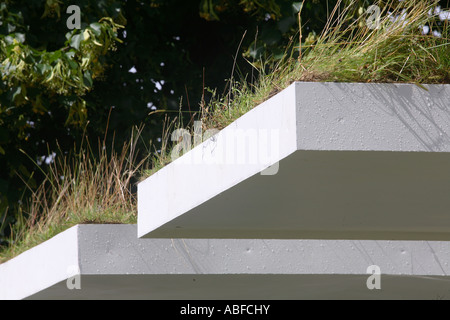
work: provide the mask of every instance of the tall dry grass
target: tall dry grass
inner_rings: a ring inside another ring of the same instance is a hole
[[[0,263],[5,261],[52,237],[58,233],[78,224],[134,224],[137,220],[136,196],[132,189],[135,182],[146,162],[147,158],[138,160],[138,153],[136,147],[142,129],[135,129],[129,142],[125,144],[119,153],[112,151],[108,153],[105,143],[101,143],[95,152],[86,140],[74,157],[63,156],[61,152],[49,166],[44,182],[32,193],[32,197],[25,203],[22,214],[17,217],[17,221],[13,227],[9,246],[0,253]]]

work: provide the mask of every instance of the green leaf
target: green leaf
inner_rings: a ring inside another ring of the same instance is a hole
[[[288,17],[281,19],[277,24],[278,28],[283,34],[289,31],[291,27],[295,24],[296,20],[294,17]]]
[[[1,155],[5,155],[6,153],[4,149],[0,146],[0,153]]]
[[[51,67],[49,65],[45,64],[39,64],[35,65],[35,68],[36,72],[43,76],[44,75],[51,70]]]
[[[34,59],[33,55],[30,54],[26,56],[24,60],[27,64],[34,65],[36,62],[35,57]]]
[[[98,23],[92,23],[91,25],[90,23],[90,28],[91,28],[95,36],[97,37],[101,36],[101,25]]]
[[[282,59],[285,55],[285,50],[283,50],[279,48],[275,48],[273,52],[273,56],[274,60],[278,60]]]
[[[75,52],[73,51],[68,51],[70,52],[66,52],[65,54],[69,59],[73,59],[75,56]]]
[[[12,92],[12,99],[10,100],[14,101],[18,95],[19,96],[22,92],[22,88],[20,86],[18,87],[13,88],[11,92]]]
[[[16,30],[16,26],[9,23],[8,22],[7,27],[8,33],[12,33]]]
[[[74,54],[73,52],[67,52],[65,55],[71,69],[75,70],[78,69],[78,64],[73,60]],[[71,53],[70,56],[69,53]]]
[[[81,41],[83,40],[83,36],[81,34],[77,34],[72,37],[70,41],[70,45],[71,47],[76,49],[77,50],[81,49],[80,48]]]
[[[292,7],[294,11],[294,13],[298,13],[301,9],[303,4],[303,2],[294,2],[293,4],[292,2]]]
[[[74,33],[75,31],[76,30],[69,32],[68,32],[65,34],[65,38],[69,41]]]
[[[4,40],[7,45],[12,45],[14,42],[14,38],[11,36],[9,35],[5,37]]]
[[[92,78],[91,73],[90,71],[86,71],[83,76],[83,80],[85,85],[89,87],[92,87],[93,83],[93,82]]]
[[[250,50],[249,51],[250,56],[254,59],[257,60],[261,58],[265,50],[263,46],[259,46],[259,47],[252,46]]]
[[[25,34],[21,33],[16,33],[15,32],[14,37],[18,42],[23,44],[25,41]]]
[[[62,53],[59,49],[58,51],[56,51],[52,54],[51,54],[49,58],[49,62],[50,64],[57,60],[61,57]]]

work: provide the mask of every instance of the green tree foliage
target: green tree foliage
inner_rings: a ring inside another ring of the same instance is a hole
[[[118,30],[123,27],[113,20],[120,21],[120,12],[111,12],[111,16],[102,18],[113,3],[99,4],[86,8],[86,13],[92,14],[81,30],[71,31],[67,29],[61,2],[52,0],[42,1],[7,1],[0,4],[0,162],[2,168],[0,175],[0,216],[3,227],[7,226],[20,209],[21,200],[26,192],[27,186],[33,188],[41,180],[33,173],[36,168],[31,160],[20,151],[24,150],[33,160],[38,161],[40,157],[48,154],[47,146],[55,147],[56,140],[67,141],[66,144],[71,143],[77,139],[77,129],[86,123],[88,115],[85,96],[93,87],[94,81],[102,76],[107,65],[106,61],[108,52],[116,49],[119,41]],[[1,236],[5,228],[0,228]],[[75,130],[74,134],[70,133],[71,129]]]

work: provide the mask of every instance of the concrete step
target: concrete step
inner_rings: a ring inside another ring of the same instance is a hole
[[[423,85],[427,90],[413,84],[313,83],[293,83],[291,86],[249,112],[215,135],[177,159],[138,185],[138,237],[163,238],[239,238],[294,239],[368,239],[401,240],[450,240],[450,85]]]
[[[450,242],[416,241],[309,240],[191,239],[137,239],[137,226],[129,225],[78,225],[0,266],[0,299],[181,299],[185,300],[208,299],[401,299],[450,299],[449,283],[450,279]],[[379,283],[381,290],[368,290],[367,281],[373,284]],[[377,266],[380,273],[378,281],[373,279],[375,270],[370,266]]]

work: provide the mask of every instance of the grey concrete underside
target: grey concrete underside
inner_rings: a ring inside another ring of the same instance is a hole
[[[280,133],[279,172],[275,175],[259,175],[264,168],[253,166],[243,169],[236,165],[217,165],[217,175],[211,164],[179,165],[175,163],[164,168],[139,186],[139,235],[143,237],[304,239],[450,240],[450,85],[427,85],[428,91],[411,84],[366,84],[296,83],[262,105],[257,107],[222,132],[222,136],[235,129],[261,129],[279,127]],[[202,146],[189,152],[210,156],[214,149],[207,146],[213,142],[209,141]],[[185,176],[189,183],[177,182],[174,177]],[[155,191],[159,185],[163,190],[166,182],[168,191]],[[220,136],[215,144],[220,147]]]
[[[0,298],[5,299],[198,299],[450,299],[450,242],[418,241],[396,241],[318,240],[174,239],[138,239],[136,226],[126,225],[79,225],[18,257],[0,266]],[[81,290],[67,290],[66,279],[60,277],[76,260],[81,273]],[[381,273],[381,290],[368,290],[366,284],[368,277],[367,268],[372,265],[379,265]],[[71,247],[78,249],[71,253],[66,250]]]
[[[365,286],[368,275],[279,275],[127,275],[82,276],[82,290],[68,291],[64,281],[28,298],[30,300],[170,300],[318,300],[424,300],[450,300],[450,281],[448,277],[422,277],[400,276],[382,276],[382,290],[368,290]]]
[[[151,234],[156,237],[255,238],[294,239],[345,239],[450,240],[450,153],[353,152],[319,151],[299,151],[280,162],[280,169],[277,175],[269,176],[255,175],[169,222]]]

